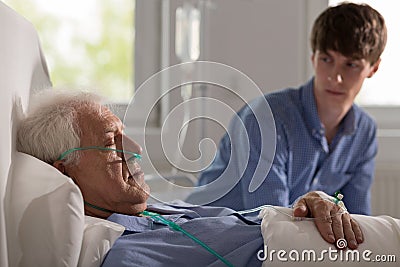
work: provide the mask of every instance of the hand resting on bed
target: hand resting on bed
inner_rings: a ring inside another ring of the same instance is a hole
[[[313,192],[308,193],[294,205],[294,216],[301,217],[307,217],[322,218],[314,221],[318,230],[326,241],[330,243],[334,243],[338,240],[344,238],[347,240],[348,247],[355,250],[359,244],[363,242],[363,235],[359,225],[356,221],[352,219],[349,213],[345,212],[341,212],[340,206],[332,202],[324,200],[321,196],[321,193]]]

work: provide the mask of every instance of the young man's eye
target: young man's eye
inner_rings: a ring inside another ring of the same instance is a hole
[[[346,64],[348,65],[347,66],[351,68],[357,68],[358,66],[356,63],[350,62]]]
[[[323,62],[327,63],[331,62],[331,59],[328,57],[320,57],[320,60]]]

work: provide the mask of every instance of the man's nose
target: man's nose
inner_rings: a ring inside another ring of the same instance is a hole
[[[328,81],[338,83],[342,83],[343,81],[343,77],[342,75],[339,67],[335,67],[331,72],[328,77]]]
[[[125,135],[123,135],[122,142],[122,149],[126,151],[133,152],[137,154],[142,154],[142,147],[136,142],[132,139]]]

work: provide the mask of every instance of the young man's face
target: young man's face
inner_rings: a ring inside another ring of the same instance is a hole
[[[134,214],[142,211],[146,208],[146,204],[149,194],[149,188],[144,179],[144,175],[138,163],[132,164],[129,169],[121,153],[112,151],[90,150],[81,151],[81,156],[77,165],[73,165],[69,167],[69,174],[79,186],[86,201],[97,206],[121,213]],[[141,153],[141,147],[135,142],[123,134],[122,123],[107,107],[101,107],[101,115],[94,112],[90,112],[81,111],[79,115],[79,124],[81,127],[81,147],[94,146],[98,146],[122,150],[122,149],[139,154]],[[122,138],[124,143],[124,147],[122,147]]]
[[[312,62],[315,72],[314,89],[314,93],[317,103],[319,109],[327,109],[340,112],[347,112],[350,108],[360,90],[365,78],[370,78],[377,71],[380,61],[379,59],[373,66],[366,60],[362,59],[357,60],[343,56],[341,53],[329,50],[326,53],[318,50],[312,55]]]

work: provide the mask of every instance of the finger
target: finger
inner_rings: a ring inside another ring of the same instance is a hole
[[[347,240],[348,247],[351,249],[355,249],[358,247],[358,243],[356,239],[355,233],[352,226],[351,219],[350,215],[348,213],[344,213],[343,215],[342,213],[342,222],[345,239]]]
[[[306,217],[309,213],[309,211],[307,207],[305,199],[304,198],[300,200],[294,205],[293,215],[296,217]]]
[[[330,212],[330,213],[332,217],[332,229],[336,240],[344,239],[344,234],[342,220],[342,215],[340,209],[336,208],[339,207],[335,205],[331,211]],[[342,249],[346,247],[344,246],[340,246],[337,244],[336,243],[337,248]]]
[[[353,231],[355,235],[356,241],[357,239],[358,244],[360,244],[364,242],[364,238],[363,233],[360,226],[357,222],[357,221],[350,217],[350,221],[352,226]]]
[[[315,223],[320,233],[324,240],[330,243],[334,243],[335,241],[335,236],[332,227],[332,220],[329,206],[326,205],[325,200],[320,200],[323,201],[320,206],[318,203],[314,205],[315,209],[314,210]]]
[[[317,228],[324,240],[328,242],[333,244],[335,242],[335,238],[333,230],[331,225],[332,221],[330,218],[330,216],[326,216],[328,217],[317,219],[319,220],[315,220],[315,225],[316,223]]]

